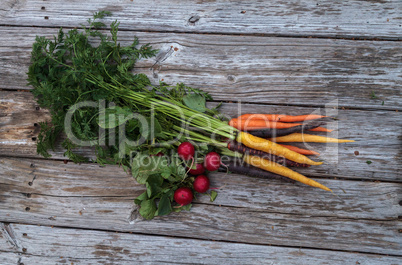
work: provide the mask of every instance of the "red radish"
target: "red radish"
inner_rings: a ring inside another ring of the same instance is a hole
[[[205,157],[204,164],[205,168],[209,171],[216,171],[220,166],[220,157],[218,153],[214,152],[209,152]]]
[[[194,156],[195,150],[193,145],[189,142],[184,142],[180,144],[177,150],[178,153],[180,157],[184,160],[189,160],[193,158]]]
[[[193,194],[190,188],[186,187],[181,187],[176,190],[174,194],[174,200],[179,204],[182,206],[186,205],[192,202],[193,198]]]
[[[199,175],[204,173],[205,171],[204,166],[201,164],[196,164],[195,166],[197,167],[194,169],[190,169],[189,172],[191,175]]]
[[[210,186],[210,182],[208,177],[204,175],[200,175],[195,178],[193,185],[194,190],[200,193],[204,193],[208,190]]]

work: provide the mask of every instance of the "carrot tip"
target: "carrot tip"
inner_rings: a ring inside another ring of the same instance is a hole
[[[324,163],[325,162],[315,162],[310,164],[314,165],[320,165]]]

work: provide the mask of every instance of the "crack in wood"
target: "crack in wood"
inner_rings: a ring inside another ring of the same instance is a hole
[[[2,233],[6,239],[11,245],[14,249],[18,251],[22,251],[22,247],[20,243],[16,237],[12,227],[10,227],[9,223],[4,223],[0,222],[0,233]]]
[[[167,51],[162,51],[156,56],[156,60],[154,64],[151,66],[150,71],[151,69],[154,73],[154,70],[160,70],[162,63],[174,53],[174,50],[172,45]],[[155,66],[158,65],[158,66],[156,69]]]
[[[129,215],[127,219],[129,223],[130,224],[134,224],[139,221],[144,219],[140,216],[139,211],[139,207],[137,205],[133,205],[130,211]]]

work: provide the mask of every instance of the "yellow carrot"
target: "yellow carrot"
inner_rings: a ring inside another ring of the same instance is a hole
[[[255,167],[283,176],[290,178],[294,180],[310,186],[316,187],[324,190],[332,192],[332,190],[325,186],[294,171],[286,167],[265,159],[259,157],[247,155],[244,156],[244,161],[249,164]]]
[[[339,143],[354,142],[354,140],[349,140],[339,139],[322,136],[306,134],[298,133],[293,133],[288,135],[274,138],[270,139],[271,141],[278,142],[307,142],[328,143]]]
[[[290,150],[280,145],[265,139],[254,136],[245,132],[238,132],[236,139],[236,141],[242,143],[247,146],[254,149],[273,154],[278,156],[282,156],[288,159],[299,163],[311,165],[320,165],[324,162],[316,162],[312,160],[307,157],[296,152]]]

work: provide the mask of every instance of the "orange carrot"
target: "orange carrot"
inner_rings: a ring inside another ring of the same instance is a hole
[[[309,130],[309,131],[322,132],[332,132],[333,130],[322,127],[316,127],[318,128],[310,129]]]
[[[321,136],[315,135],[296,133],[270,139],[271,141],[278,142],[307,142],[328,143],[339,143],[354,142],[354,140],[349,140],[339,139]]]
[[[322,189],[327,191],[331,191],[332,193],[332,190],[327,187],[292,170],[286,167],[265,159],[259,157],[247,155],[244,156],[244,161],[250,165],[279,175],[287,177],[300,182],[304,184]]]
[[[269,121],[279,121],[282,115],[283,116],[285,115],[275,114],[244,114],[236,118],[245,120],[250,119],[261,119]]]
[[[294,116],[290,115],[270,114],[245,114],[240,116],[239,115],[238,119],[262,119],[271,121],[290,122],[301,122],[307,120],[312,120],[327,117],[327,116],[311,114],[307,115],[302,115]]]
[[[276,129],[282,129],[294,127],[303,124],[297,123],[289,123],[277,122],[261,119],[242,119],[234,118],[229,121],[229,125],[240,130],[254,130],[267,128]],[[310,131],[327,132],[331,132],[333,131],[322,127],[316,127],[318,128],[310,129]]]
[[[280,145],[300,154],[307,155],[321,155],[318,152],[310,150],[304,149],[297,147],[289,145],[280,144]]]
[[[280,129],[293,127],[298,125],[302,125],[299,123],[290,123],[274,122],[266,120],[260,119],[239,119],[233,118],[235,119],[230,120],[229,125],[240,130],[246,130],[255,129],[260,128],[258,129],[265,128],[271,128]]]

